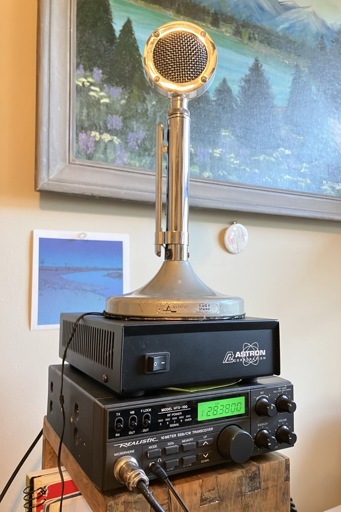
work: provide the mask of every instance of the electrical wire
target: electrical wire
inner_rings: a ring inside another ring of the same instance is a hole
[[[0,503],[1,503],[7,492],[12,483],[19,471],[30,454],[42,436],[43,432],[43,430],[41,430],[27,451],[19,463],[8,481],[0,495]]]
[[[75,335],[80,322],[87,316],[104,316],[103,312],[87,312],[82,314],[74,321],[70,335],[65,347],[62,359],[61,380],[59,399],[60,404],[61,408],[62,418],[62,431],[60,436],[58,449],[57,456],[57,465],[60,478],[61,482],[61,493],[59,507],[59,512],[62,512],[63,505],[64,491],[64,477],[62,469],[61,454],[66,424],[64,402],[63,388],[64,380],[64,372],[67,352]]]
[[[290,512],[298,512],[296,507],[294,503],[292,498],[290,498]]]
[[[179,494],[178,493],[170,480],[168,475],[167,473],[158,463],[152,462],[149,466],[150,470],[163,482],[166,484],[169,490],[173,495],[178,502],[181,507],[185,512],[189,512],[189,510]]]
[[[154,511],[159,512],[165,512],[165,511],[158,502],[153,495],[144,481],[140,480],[137,484],[136,487],[138,490],[144,497],[150,505]]]

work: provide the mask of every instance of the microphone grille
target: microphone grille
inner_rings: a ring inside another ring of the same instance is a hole
[[[189,22],[169,22],[154,31],[148,39],[145,46],[143,56],[145,74],[148,81],[159,93],[169,97],[184,95],[190,99],[201,95],[209,86],[215,74],[217,59],[216,46],[206,31]]]
[[[197,79],[203,72],[207,64],[208,56],[207,51],[205,46],[195,35],[188,32],[178,31],[169,34],[159,39],[155,45],[153,53],[153,59],[154,65],[159,74],[167,80],[174,83],[186,83]]]

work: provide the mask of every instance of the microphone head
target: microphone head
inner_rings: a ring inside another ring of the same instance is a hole
[[[150,84],[157,89],[159,93],[168,97],[179,95],[184,95],[188,98],[193,98],[200,95],[206,91],[214,77],[217,61],[216,46],[206,31],[189,22],[170,22],[156,29],[147,40],[144,50],[143,58],[146,77]]]

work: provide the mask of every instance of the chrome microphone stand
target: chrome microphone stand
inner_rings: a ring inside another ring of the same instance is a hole
[[[198,96],[205,92],[214,76],[216,67],[216,49],[212,40],[205,31],[193,24],[184,22],[180,23],[174,22],[164,25],[152,33],[146,44],[144,54],[144,63],[146,76],[150,83],[162,94],[170,98],[167,133],[168,146],[164,144],[164,129],[162,124],[157,125],[156,180],[156,206],[155,253],[160,256],[164,247],[164,261],[159,271],[151,281],[136,291],[121,297],[112,297],[107,300],[106,313],[116,317],[135,319],[185,320],[244,318],[244,301],[238,297],[225,296],[212,290],[201,281],[192,268],[189,262],[189,202],[188,198],[189,182],[190,113],[188,109],[188,100]],[[166,229],[162,230],[162,218],[163,212],[162,193],[163,155],[167,154]]]

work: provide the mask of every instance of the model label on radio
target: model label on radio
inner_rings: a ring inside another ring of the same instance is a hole
[[[148,444],[157,442],[157,438],[155,437],[152,438],[140,439],[132,441],[126,442],[115,443],[114,446],[118,446],[120,448],[126,448],[143,444]]]
[[[258,365],[260,361],[266,359],[266,349],[260,349],[257,341],[253,343],[244,343],[241,351],[227,351],[225,355],[223,360],[223,364],[236,363],[242,362],[243,366]]]

